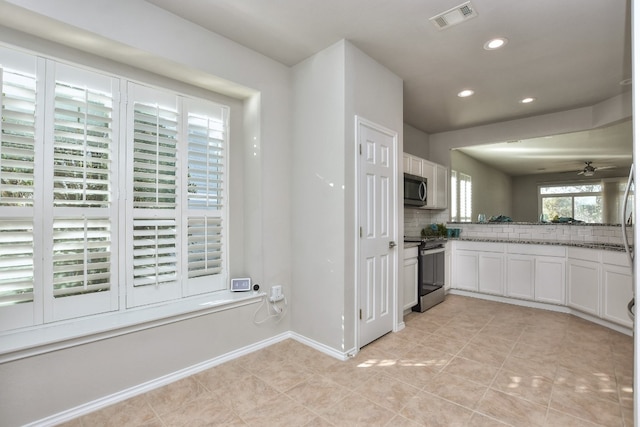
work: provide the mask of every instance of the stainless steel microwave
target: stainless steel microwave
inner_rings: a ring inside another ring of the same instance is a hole
[[[415,206],[419,207],[427,205],[427,178],[404,173],[404,205]]]

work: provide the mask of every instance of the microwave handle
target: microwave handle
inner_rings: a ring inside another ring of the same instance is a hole
[[[425,182],[424,181],[420,183],[419,188],[418,194],[421,201],[426,202],[427,196],[427,187]]]

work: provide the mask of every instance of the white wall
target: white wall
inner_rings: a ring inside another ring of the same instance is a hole
[[[306,337],[339,351],[345,351],[343,344],[345,332],[342,327],[344,309],[346,220],[345,173],[345,61],[344,41],[331,46],[293,67],[293,131],[291,180],[292,184],[292,262],[293,302],[291,308],[292,330]]]
[[[219,36],[188,23],[145,2],[110,1],[106,0],[25,1],[0,2],[0,34],[5,42],[79,62],[85,59],[110,64],[80,51],[89,51],[186,82],[192,86],[177,84],[192,94],[208,97],[203,88],[244,96],[243,100],[235,102],[231,139],[240,146],[232,150],[231,167],[241,168],[232,175],[233,190],[242,189],[241,200],[232,195],[233,210],[231,223],[232,273],[249,275],[264,287],[281,283],[287,295],[291,295],[290,180],[290,69]],[[252,321],[256,305],[250,305],[100,341],[0,364],[0,425],[23,425],[101,398],[114,396],[140,385],[208,361],[235,350],[275,336],[290,329],[289,320],[257,326]],[[82,49],[74,50],[54,45],[51,41]],[[19,33],[8,28],[17,26],[31,34]],[[114,65],[115,69],[132,71],[129,66]]]
[[[512,216],[512,205],[511,201],[512,189],[512,182],[511,177],[474,159],[459,151],[451,150],[452,169],[460,173],[464,173],[472,177],[472,215],[471,220],[475,223],[479,214],[484,213],[487,219],[492,216],[503,215],[508,216]]]
[[[403,128],[404,130],[404,152],[429,160],[429,135],[426,133],[412,126],[405,123]]]
[[[293,195],[293,262],[294,304],[292,308],[292,330],[343,354],[355,349],[356,297],[356,164],[355,119],[356,115],[396,131],[399,136],[399,153],[402,153],[402,80],[346,41],[340,41],[293,67],[293,165],[292,169]],[[398,173],[401,174],[401,157],[398,161]]]

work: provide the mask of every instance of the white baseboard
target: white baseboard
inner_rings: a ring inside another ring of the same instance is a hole
[[[481,299],[534,308],[541,309],[570,314],[583,319],[630,336],[634,335],[632,329],[597,317],[566,306],[557,305],[544,303],[533,301],[522,300],[505,297],[455,289],[449,289],[448,294],[458,295]]]
[[[29,427],[36,427],[52,426],[60,424],[120,402],[198,373],[237,358],[267,347],[289,338],[293,338],[303,343],[306,343],[292,336],[291,332],[286,332],[275,336],[194,365],[155,379],[70,409],[48,417],[26,425]]]
[[[289,332],[291,338],[297,341],[323,353],[342,361],[344,361],[351,357],[357,353],[357,349],[355,347],[351,349],[344,352],[339,352],[334,349],[316,341],[310,339],[304,336],[294,332]]]

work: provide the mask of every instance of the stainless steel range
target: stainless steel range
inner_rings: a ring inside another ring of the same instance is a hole
[[[445,276],[444,272],[445,268],[444,255],[445,249],[444,247],[445,241],[441,240],[420,239],[415,241],[420,241],[418,263],[418,304],[411,309],[414,311],[423,312],[441,302],[444,301],[444,280]],[[413,241],[411,239],[405,238],[405,241]]]

